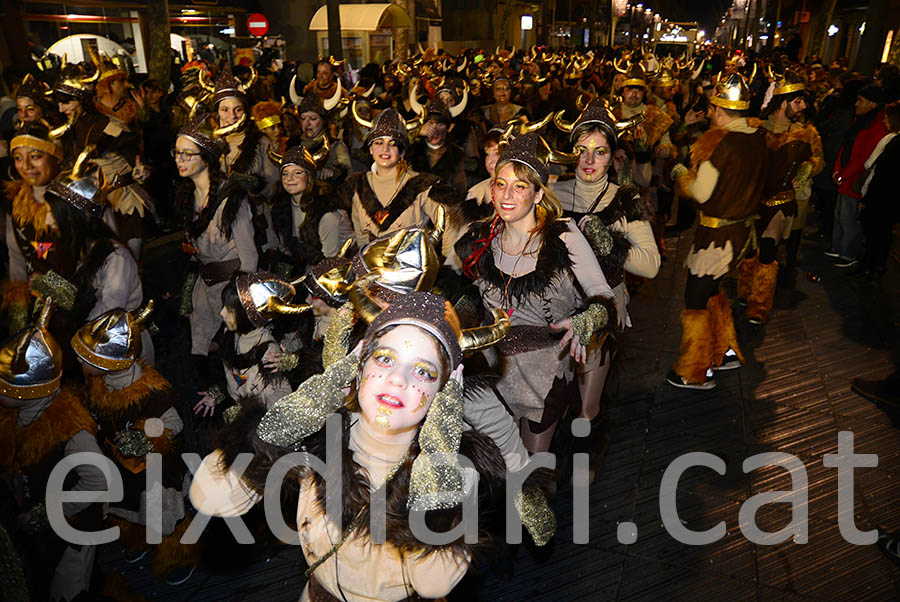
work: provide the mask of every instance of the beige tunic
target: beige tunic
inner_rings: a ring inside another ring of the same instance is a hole
[[[419,193],[410,205],[384,231],[380,230],[378,225],[368,214],[362,205],[358,195],[354,192],[351,204],[351,217],[357,244],[361,247],[376,238],[401,229],[426,225],[429,219],[433,222],[437,213],[438,204],[429,197],[430,187]],[[380,204],[387,210],[403,186],[418,174],[408,168],[398,181],[394,175],[384,176],[379,176],[372,170],[365,175]]]
[[[287,379],[278,379],[267,384],[263,378],[259,365],[255,364],[243,370],[223,365],[228,393],[231,398],[236,400],[244,396],[254,396],[268,408],[276,401],[291,392],[291,387]],[[239,354],[244,354],[249,352],[258,345],[267,345],[267,351],[274,352],[279,352],[280,348],[268,328],[258,328],[244,335],[236,334],[234,339],[235,351]]]
[[[257,270],[258,254],[254,241],[254,235],[249,205],[244,199],[232,224],[232,236],[227,239],[220,230],[225,202],[220,203],[206,230],[193,243],[198,252],[195,258],[204,263],[212,263],[240,259],[240,270],[253,273]],[[222,322],[220,312],[222,308],[221,293],[227,284],[227,281],[208,286],[202,278],[198,278],[192,293],[193,310],[190,319],[192,343],[191,354],[207,355],[211,341]]]
[[[575,281],[587,297],[604,297],[612,299],[614,295],[605,278],[589,244],[572,220],[565,219],[568,231],[561,236],[568,249],[575,280],[565,272],[554,279],[546,290],[533,292],[518,302],[505,298],[504,292],[489,285],[482,279],[476,280],[486,307],[497,307],[512,311],[510,318],[511,325],[546,326],[551,322],[558,322],[573,315],[586,302]],[[573,375],[573,363],[566,349],[554,345],[549,347],[502,357],[491,348],[485,351],[500,374],[496,387],[518,420],[524,417],[536,422],[541,422],[545,400],[557,376],[570,381]],[[540,244],[538,240],[532,240],[524,255],[509,255],[500,250],[500,236],[491,242],[495,265],[507,276],[521,277],[535,271],[537,263],[537,250]]]

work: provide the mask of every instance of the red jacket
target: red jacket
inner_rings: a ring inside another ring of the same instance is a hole
[[[878,110],[878,114],[867,127],[859,132],[854,140],[848,163],[843,166],[842,161],[843,145],[839,152],[834,167],[834,173],[841,177],[841,182],[838,186],[838,193],[857,199],[861,199],[861,194],[853,190],[854,183],[862,176],[865,171],[864,163],[869,157],[877,144],[888,132],[883,122],[884,110]]]

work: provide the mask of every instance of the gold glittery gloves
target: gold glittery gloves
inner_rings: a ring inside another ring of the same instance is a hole
[[[607,256],[612,251],[613,245],[613,239],[607,227],[596,213],[587,216],[582,225],[582,230],[592,249],[596,255],[603,257]]]
[[[609,311],[603,304],[597,303],[592,303],[586,310],[572,317],[573,334],[579,337],[580,344],[584,345],[588,345],[594,333],[606,327],[609,321]]]
[[[143,430],[132,429],[120,433],[121,436],[118,441],[117,448],[122,455],[132,457],[138,457],[143,456],[153,450],[153,444],[147,437]]]
[[[70,311],[74,305],[76,295],[78,290],[76,286],[52,270],[40,276],[36,277],[32,281],[32,288],[43,296],[51,296],[59,307]]]
[[[463,386],[451,377],[436,396],[429,410],[418,437],[420,453],[413,463],[410,479],[408,505],[410,510],[430,510],[454,507],[462,502],[464,495],[463,479],[457,456],[461,440],[463,421]]]
[[[334,314],[325,334],[322,355],[323,366],[327,369],[330,365],[345,357],[350,349],[350,339],[357,317],[351,302],[347,302]]]
[[[813,166],[811,162],[807,161],[801,163],[793,179],[793,183],[797,185],[801,185],[809,179],[812,172]]]
[[[299,363],[299,354],[286,352],[282,351],[279,355],[276,364],[276,368],[278,372],[289,372],[295,369]]]
[[[193,290],[198,278],[198,274],[192,272],[187,275],[180,292],[180,296],[179,315],[183,317],[193,312],[193,307],[192,298]]]
[[[542,546],[549,542],[555,533],[556,529],[555,515],[546,498],[542,493],[535,491],[520,491],[513,502],[520,516],[523,524],[526,528],[537,546]]]
[[[258,427],[258,436],[264,442],[281,447],[296,449],[301,440],[322,428],[328,415],[336,411],[343,405],[345,398],[343,388],[349,385],[359,372],[359,359],[354,353],[349,353],[339,361],[332,364],[321,374],[313,376],[300,385],[295,391],[278,400],[266,413],[261,420]]]
[[[16,333],[25,328],[28,324],[28,317],[29,317],[27,305],[19,303],[11,303],[8,308],[9,330],[10,333]]]

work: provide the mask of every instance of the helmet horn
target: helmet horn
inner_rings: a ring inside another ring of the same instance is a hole
[[[492,308],[491,311],[494,319],[494,323],[490,325],[467,329],[462,330],[458,337],[459,342],[463,353],[468,353],[484,349],[498,342],[506,336],[510,329],[510,323],[509,318],[504,310],[497,308]]]

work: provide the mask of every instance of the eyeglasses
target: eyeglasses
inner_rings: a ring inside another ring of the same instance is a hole
[[[198,152],[182,151],[175,149],[171,150],[171,156],[176,160],[189,161],[196,157],[201,155],[202,153]]]

